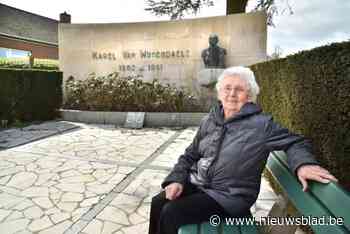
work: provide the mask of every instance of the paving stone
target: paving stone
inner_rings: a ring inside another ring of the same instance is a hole
[[[8,175],[12,175],[22,171],[24,171],[24,167],[22,166],[17,166],[13,168],[11,168],[0,170],[0,177],[3,176]]]
[[[16,165],[15,163],[6,161],[5,160],[1,160],[3,161],[0,161],[0,169],[3,169],[15,167]]]
[[[122,225],[121,230],[117,229],[115,233],[147,233],[148,229],[149,203],[145,203],[144,198],[160,191],[160,187],[158,183],[167,175],[167,172],[155,170],[145,170],[140,174],[125,188],[123,192],[118,194],[97,217],[97,219],[102,221],[105,225],[108,222],[116,223]],[[142,191],[142,196],[140,196],[140,191]]]
[[[94,197],[86,199],[84,201],[80,203],[81,208],[82,207],[91,206],[97,203],[99,203],[97,202],[101,199],[98,197]]]
[[[125,178],[125,174],[118,174],[120,173],[116,174],[109,179],[108,182],[109,183],[116,184],[123,180]]]
[[[23,189],[28,188],[33,185],[37,178],[37,175],[33,173],[29,172],[20,172],[12,177],[12,178],[7,184],[7,186],[16,187],[14,188]]]
[[[64,220],[70,219],[71,217],[70,213],[64,212],[57,212],[55,213],[50,215],[51,220],[56,224],[62,222]]]
[[[0,165],[13,167],[1,171],[4,176],[1,181],[4,185],[3,190],[12,194],[0,194],[0,204],[7,208],[15,206],[17,210],[24,210],[25,216],[33,220],[30,225],[31,230],[39,230],[42,223],[49,218],[52,222],[53,228],[61,224],[69,219],[76,221],[94,205],[113,189],[114,186],[123,180],[128,173],[132,172],[136,168],[125,166],[120,166],[113,164],[100,163],[96,162],[72,161],[68,162],[67,159],[57,157],[57,155],[50,154],[59,152],[66,144],[57,143],[56,136],[49,139],[55,147],[49,148],[44,148],[51,145],[46,141],[34,142],[28,145],[18,147],[21,155],[11,151],[5,155],[6,159],[12,161],[0,164]],[[6,187],[10,184],[20,184],[17,177],[24,177],[29,173],[33,173],[36,177],[35,182],[28,186],[17,186],[22,189],[17,189]],[[91,135],[86,138],[91,137],[91,142],[79,145],[85,148],[92,145],[98,150],[102,150],[106,144],[111,145],[110,142],[105,139],[95,144],[96,138]],[[138,137],[144,137],[148,134],[135,134],[131,139],[139,141]],[[140,156],[144,158],[135,160],[140,161],[149,156],[148,152],[153,152],[153,150],[146,149],[147,154]],[[113,230],[120,226],[110,223],[114,228],[105,228],[104,232],[108,233],[109,229]],[[34,202],[24,198],[18,199],[17,195],[26,196]],[[129,156],[122,155],[121,159],[129,160]],[[62,212],[58,209],[52,207],[54,205],[67,212]],[[146,144],[140,148],[140,150],[150,146]],[[120,141],[125,141],[124,137],[118,137]],[[6,200],[3,205],[1,202],[1,197]],[[157,140],[157,144],[161,144],[163,140]],[[128,147],[128,144],[123,143],[119,144]],[[75,153],[80,150],[73,147]],[[84,132],[80,137],[86,137]],[[40,157],[34,153],[40,152]],[[124,154],[129,154],[125,149]],[[22,158],[25,154],[27,158]],[[47,157],[41,155],[51,155]],[[106,222],[105,227],[109,227]],[[84,206],[79,208],[80,204]],[[154,145],[154,149],[158,147]],[[17,165],[24,165],[20,167]]]
[[[103,194],[107,193],[111,191],[115,185],[113,184],[99,184],[93,183],[95,184],[91,186],[87,186],[87,190],[90,191],[91,191],[98,194]]]
[[[66,192],[68,193],[64,193],[62,197],[61,201],[66,202],[79,202],[83,200],[84,198],[82,194],[78,193]]]
[[[23,128],[5,130],[0,133],[0,142],[2,139],[6,139],[6,143],[0,144],[1,147],[13,147],[21,144],[28,143],[46,136],[50,136],[51,135],[56,134],[62,131],[72,129],[77,127],[75,124],[61,121],[59,122],[55,122],[33,125]]]
[[[18,234],[31,234],[33,233],[27,230],[23,230],[15,233]]]
[[[29,219],[34,219],[42,217],[44,213],[43,213],[42,209],[38,208],[40,207],[34,206],[29,208],[28,208],[23,212],[25,217]]]
[[[11,208],[22,202],[22,201],[26,199],[22,197],[18,197],[10,194],[5,193],[1,193],[0,196],[0,208],[10,209]]]
[[[43,218],[34,220],[28,227],[29,230],[33,232],[39,231],[47,228],[53,225],[50,220],[48,216],[44,216]]]
[[[168,130],[163,130],[143,129],[136,132],[132,130],[123,130],[112,128],[109,130],[102,129],[101,126],[81,125],[82,126],[81,130],[49,138],[45,142],[35,143],[26,147],[21,147],[21,150],[39,153],[43,153],[47,155],[60,155],[78,157],[82,157],[85,159],[112,160],[116,161],[133,162],[138,163],[142,161],[152,153],[170,137],[174,134],[174,131]],[[85,170],[86,174],[89,170]]]
[[[0,222],[8,216],[11,212],[12,211],[8,210],[0,209]]]
[[[92,175],[96,178],[99,182],[104,183],[110,179],[110,178],[114,176],[110,174],[105,170],[97,170],[95,171],[94,171]]]
[[[95,180],[95,178],[91,175],[79,175],[81,176],[77,176],[64,178],[59,182],[63,183],[79,183],[94,182]]]
[[[99,234],[116,233],[122,234],[129,233],[147,233],[149,209],[152,196],[160,191],[160,184],[168,172],[164,168],[170,168],[192,140],[197,128],[186,129],[162,151],[152,163],[153,167],[163,166],[162,170],[141,169],[137,169],[135,164],[147,168],[148,164],[140,164],[176,133],[175,131],[164,129],[150,129],[132,130],[118,129],[113,126],[77,124],[81,128],[77,131],[73,131],[0,152],[0,195],[0,225],[13,225],[12,221],[22,220],[21,229],[15,231],[26,233],[46,234],[57,233],[95,233]],[[47,135],[47,129],[38,134],[33,133],[12,132],[12,137],[17,136],[17,141],[12,140],[11,144],[25,142],[36,137]],[[258,216],[265,213],[267,196],[263,196],[257,203],[255,210]],[[128,184],[128,180],[123,181],[127,175],[137,170],[141,172]],[[34,182],[29,181],[22,183],[20,178],[24,175],[36,175]],[[261,195],[270,195],[269,185],[262,181],[262,190]],[[118,190],[122,193],[112,192],[114,187],[119,184]],[[6,221],[11,216],[17,220]],[[12,183],[18,187],[10,186]],[[265,202],[259,207],[261,201]]]
[[[153,170],[146,169],[133,181],[132,182],[123,192],[124,193],[137,196],[141,198],[144,198],[161,190],[160,185],[163,180],[168,173],[168,172]]]
[[[115,167],[115,165],[112,165],[103,163],[99,163],[93,162],[95,163],[90,163],[92,164],[94,168],[103,169],[103,170],[108,169],[114,169]]]
[[[69,170],[67,171],[66,171],[62,173],[61,172],[61,177],[63,178],[68,177],[79,176],[82,174],[75,170]]]
[[[47,182],[46,181],[45,186],[47,186],[49,188],[57,184],[57,182],[52,180]]]
[[[26,171],[32,171],[33,172],[37,170],[38,169],[38,165],[33,163],[31,163],[26,166]]]
[[[4,186],[1,185],[0,187],[0,191],[3,191],[1,192],[13,195],[18,196],[21,192],[20,190],[12,187]]]
[[[61,200],[60,199],[63,193],[62,191],[59,191],[55,193],[53,192],[51,193],[50,191],[50,199],[53,201]],[[58,202],[54,203],[57,204],[57,203]]]
[[[72,224],[72,222],[67,220],[68,221],[65,221],[54,226],[45,230],[39,232],[39,234],[63,234],[65,230],[67,230]]]
[[[72,163],[67,164],[67,162],[62,165],[56,168],[52,169],[52,172],[56,173],[60,173],[62,178],[63,176],[62,177],[63,173],[65,176],[63,177],[68,177],[69,174],[69,172],[70,174],[73,169],[76,173],[77,172],[76,175],[80,175],[81,174],[77,171],[76,170],[76,166],[77,167],[81,164],[74,165],[78,162]],[[79,162],[77,163],[81,163],[83,162]],[[67,175],[65,174],[67,171]],[[75,175],[70,175],[73,176]]]
[[[29,224],[30,220],[26,219],[20,219],[16,220],[13,220],[8,222],[4,222],[0,223],[0,226],[1,234],[12,234],[20,231],[26,228],[27,225]]]
[[[85,191],[84,183],[82,182],[80,182],[75,183],[60,183],[54,186],[56,187],[63,191],[72,192],[74,192],[81,193]]]
[[[83,230],[83,233],[90,234],[100,234],[102,231],[103,223],[100,221],[96,219],[92,220]]]
[[[5,176],[1,178],[0,179],[0,185],[2,185],[7,184],[10,179],[12,176],[10,175],[6,176]]]
[[[46,174],[40,174],[36,183],[34,184],[37,186],[39,186],[43,184],[48,182],[51,179],[56,180],[60,178],[55,174],[53,173],[48,173]]]
[[[44,209],[48,209],[53,207],[53,203],[46,197],[42,197],[38,198],[34,198],[33,201],[35,203],[39,206]]]
[[[147,222],[145,223],[143,223],[135,225],[122,228],[121,229],[121,233],[126,234],[126,233],[139,234],[144,234],[148,232],[148,230],[149,226]]]
[[[106,221],[105,223],[104,221],[103,229],[101,234],[111,234],[118,230],[123,226],[121,225]]]
[[[21,202],[12,208],[15,210],[22,211],[29,207],[34,206],[34,204],[31,200],[27,199],[25,199],[21,201]]]
[[[62,210],[67,212],[71,212],[75,210],[78,205],[78,203],[76,202],[59,202],[57,205],[58,208]]]
[[[121,193],[116,196],[116,197],[109,205],[123,210],[127,213],[130,214],[136,211],[137,207],[139,206],[142,201],[142,199],[138,197],[129,195]]]
[[[24,218],[24,216],[22,212],[17,211],[13,211],[6,219],[6,221],[20,219],[20,218]]]
[[[148,219],[136,213],[132,213],[129,217],[130,222],[134,225],[137,224],[143,223],[147,221]]]
[[[90,191],[86,191],[85,193],[85,197],[88,198],[94,197],[98,196],[98,194]]]
[[[138,212],[136,213],[146,218],[150,217],[149,216],[150,208],[150,204],[145,204],[145,203],[143,204],[138,208],[136,212]]]
[[[45,214],[48,215],[59,213],[61,212],[60,209],[56,208],[58,207],[55,207],[51,208],[45,211]]]
[[[89,207],[85,207],[77,209],[72,213],[73,218],[72,216],[73,223],[74,222],[75,222],[83,216],[89,209]]]
[[[23,196],[30,197],[48,197],[49,193],[49,191],[47,187],[30,187],[23,191],[21,195]]]
[[[119,209],[112,207],[107,206],[97,217],[99,219],[100,219],[113,222],[119,224],[126,225],[130,225],[130,223],[127,216],[125,212],[124,212]]]

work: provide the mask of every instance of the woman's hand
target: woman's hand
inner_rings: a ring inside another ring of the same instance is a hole
[[[317,165],[303,165],[298,168],[297,173],[298,178],[301,183],[302,183],[304,193],[306,191],[308,187],[307,180],[314,180],[323,183],[328,183],[331,181],[337,182],[338,180],[327,170]]]
[[[183,185],[179,183],[175,182],[170,184],[165,187],[166,199],[171,200],[173,200],[180,196],[183,190]]]

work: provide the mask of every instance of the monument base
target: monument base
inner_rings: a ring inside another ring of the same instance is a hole
[[[197,77],[197,81],[199,85],[204,87],[213,86],[216,82],[219,76],[220,76],[224,69],[216,68],[206,68],[208,69],[203,69],[199,71]]]
[[[199,100],[200,100],[201,104],[209,109],[217,100],[217,94],[216,90],[215,85],[219,76],[220,76],[224,69],[214,68],[211,69],[209,68],[205,69],[203,69],[198,72],[197,77],[197,84]]]

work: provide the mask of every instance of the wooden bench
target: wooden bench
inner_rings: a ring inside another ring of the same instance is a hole
[[[267,168],[279,184],[289,199],[297,209],[305,218],[309,217],[326,217],[326,221],[330,217],[334,218],[341,217],[343,220],[343,225],[311,225],[312,230],[317,234],[340,234],[350,233],[350,194],[335,183],[323,184],[315,182],[309,182],[309,192],[303,192],[300,183],[294,174],[288,169],[287,162],[287,157],[285,153],[281,151],[277,151],[270,154],[267,164]],[[251,234],[258,233],[258,229],[256,225],[244,225],[228,226],[222,223],[217,227],[213,227],[207,221],[206,223],[186,225],[180,228],[178,234],[227,234],[240,233]]]

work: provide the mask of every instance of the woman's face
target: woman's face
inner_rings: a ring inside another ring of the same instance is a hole
[[[238,76],[225,76],[221,82],[221,85],[219,89],[218,96],[219,99],[222,103],[225,112],[231,112],[235,113],[239,111],[243,105],[249,101],[250,101],[249,96],[249,90],[248,85],[245,80],[242,79]]]

